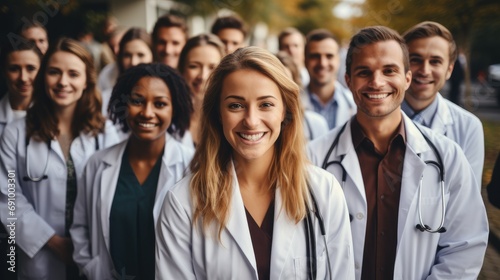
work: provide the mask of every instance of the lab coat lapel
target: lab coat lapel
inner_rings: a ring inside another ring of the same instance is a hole
[[[418,189],[418,186],[426,166],[424,160],[419,155],[429,150],[430,148],[421,133],[412,121],[403,113],[403,120],[405,121],[406,139],[407,143],[406,147],[402,178],[398,220],[398,240],[400,240],[404,229],[413,230],[414,228],[405,227],[406,221],[408,217],[408,213]]]
[[[282,207],[283,203],[281,195],[280,188],[277,187],[275,197],[274,223],[273,230],[272,247],[271,258],[270,279],[280,279],[286,264],[286,261],[289,259],[294,247],[293,243],[298,225],[302,225],[300,222],[297,226],[294,221],[290,219],[285,211]]]
[[[230,215],[227,222],[226,227],[227,230],[241,250],[251,266],[252,266],[255,272],[255,276],[257,277],[257,268],[256,264],[255,255],[250,234],[244,205],[240,191],[238,181],[234,167],[234,164],[232,164],[232,172],[233,176],[232,189],[232,195],[230,209],[229,211]],[[227,244],[223,244],[223,246],[230,246]]]
[[[438,93],[436,97],[438,100],[438,107],[431,126],[430,128],[435,131],[443,135],[447,135],[447,127],[453,125],[453,120],[451,116],[449,108],[445,101],[443,97]]]
[[[104,239],[106,243],[106,247],[110,250],[109,237],[109,221],[110,213],[120,169],[122,157],[126,147],[128,141],[124,141],[113,148],[113,152],[107,153],[103,160],[103,162],[108,166],[102,171],[101,184],[100,200],[102,212],[100,213],[101,217],[101,224],[103,228],[102,231],[104,235]]]
[[[175,182],[172,181],[176,178],[174,172],[175,166],[182,161],[182,156],[179,150],[180,149],[176,149],[176,144],[173,138],[166,132],[166,141],[162,158],[162,163],[158,180],[155,200],[156,202],[164,186],[173,186]]]
[[[346,155],[342,161],[342,165],[345,169],[348,176],[354,183],[358,192],[365,201],[365,194],[363,178],[361,172],[359,161],[355,150],[352,142],[351,129],[351,120],[346,125],[346,127],[339,140],[338,147],[335,154],[336,159],[340,159],[341,155]],[[337,179],[342,184],[341,179],[342,181],[341,172],[340,175]]]
[[[79,137],[75,139],[71,145],[70,151],[76,168],[79,173],[83,170],[87,160],[95,151],[95,137],[87,135],[82,132]]]
[[[8,96],[9,94],[7,93],[0,101],[0,123],[4,123],[5,124],[13,120],[14,117],[12,109],[9,102]]]
[[[54,151],[61,161],[66,165],[66,162],[64,154],[60,145],[57,139],[52,139],[51,142],[51,150]]]

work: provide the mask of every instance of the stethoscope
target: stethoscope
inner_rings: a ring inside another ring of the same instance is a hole
[[[437,233],[442,233],[446,232],[446,228],[444,227],[445,209],[446,208],[445,201],[445,193],[444,174],[445,172],[442,159],[436,147],[422,132],[417,123],[416,125],[415,125],[433,151],[438,161],[429,160],[423,162],[427,165],[432,166],[438,170],[440,179],[441,197],[441,219],[439,227],[437,229],[433,229],[428,225],[423,222],[421,206],[422,197],[421,199],[423,184],[423,176],[420,178],[418,191],[418,214],[419,222],[415,228],[422,232]],[[346,170],[341,163],[345,155],[341,155],[340,160],[336,161],[328,161],[329,158],[333,150],[338,144],[340,137],[344,130],[348,122],[346,122],[341,128],[331,145],[322,164],[322,167],[325,171],[330,166],[335,164],[341,167],[342,171],[342,180],[341,185],[343,190],[345,185],[347,174]],[[353,220],[353,216],[349,214],[351,222]],[[419,158],[420,154],[418,154]]]
[[[25,143],[26,143],[25,147],[26,157],[25,161],[26,171],[26,176],[23,176],[23,181],[29,181],[34,182],[36,183],[48,178],[48,174],[47,170],[50,163],[51,142],[50,140],[46,142],[47,146],[47,155],[45,163],[45,166],[42,173],[42,176],[38,177],[35,177],[30,174],[30,167],[29,163],[30,163],[28,149],[30,138],[26,137]],[[96,136],[94,137],[95,141],[95,151],[99,150],[99,146],[98,137]]]
[[[321,234],[323,237],[326,253],[329,276],[329,279],[332,279],[331,264],[326,239],[326,232],[323,219],[321,214],[319,211],[315,197],[312,189],[308,186],[309,193],[311,198],[313,210],[310,209],[306,201],[306,207],[308,210],[306,216],[304,220],[306,240],[307,262],[307,266],[308,276],[310,280],[315,280],[317,276],[317,270],[316,247],[316,241],[315,232],[311,215],[311,210],[317,218],[319,225]]]

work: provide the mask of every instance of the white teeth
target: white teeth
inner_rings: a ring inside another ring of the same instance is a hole
[[[147,128],[151,128],[156,126],[156,124],[150,123],[139,123],[139,126]]]
[[[387,97],[388,96],[390,95],[387,93],[385,94],[367,94],[369,98],[374,99],[382,99]]]
[[[418,78],[414,78],[414,81],[418,82],[416,83],[424,84],[428,84],[432,83],[432,81],[428,81],[419,79]]]
[[[239,133],[240,136],[245,139],[251,141],[256,141],[260,139],[264,134],[262,131],[261,133],[255,134],[247,134]]]

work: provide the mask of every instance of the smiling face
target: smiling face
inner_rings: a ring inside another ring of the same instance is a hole
[[[142,141],[152,142],[165,140],[165,134],[171,123],[173,114],[171,94],[169,89],[163,80],[155,77],[142,77],[135,85],[131,91],[130,99],[128,105],[127,124],[131,131],[132,136]]]
[[[122,61],[123,69],[126,70],[141,63],[148,63],[152,62],[152,53],[150,49],[146,43],[141,40],[137,39],[129,42],[125,44],[122,53]]]
[[[281,130],[281,123],[283,122],[285,113],[284,103],[278,86],[269,78],[254,70],[244,69],[233,72],[224,79],[222,89],[220,100],[220,111],[221,119],[224,135],[231,146],[233,150],[233,157],[236,162],[241,161],[253,161],[258,160],[269,164],[274,154],[274,145],[280,134]]]
[[[346,80],[352,93],[358,108],[357,118],[360,123],[364,121],[369,122],[375,119],[377,120],[395,117],[398,120],[401,114],[399,108],[404,97],[405,91],[409,86],[411,79],[411,71],[405,73],[403,61],[403,52],[399,44],[396,41],[390,40],[370,44],[356,50],[353,55],[350,76],[346,75]]]
[[[310,82],[316,86],[321,87],[331,84],[335,82],[340,62],[339,55],[339,46],[333,39],[329,38],[319,41],[311,41],[307,46],[307,51],[305,55],[305,64],[310,76]]]
[[[177,67],[180,54],[186,42],[186,35],[180,27],[162,27],[158,29],[157,38],[155,38],[155,44],[154,48],[156,53],[157,61],[161,63],[165,64],[175,69]]]
[[[183,76],[188,84],[191,90],[192,94],[199,97],[203,97],[205,93],[206,87],[206,82],[208,78],[211,73],[219,63],[222,58],[220,53],[217,48],[211,45],[203,45],[194,48],[190,50],[187,56]]]
[[[30,50],[24,50],[22,51],[14,51],[7,55],[6,64],[6,78],[9,94],[13,95],[20,98],[31,98],[33,90],[33,82],[40,67],[40,59],[34,51]]]
[[[407,92],[406,101],[415,109],[423,109],[429,105],[435,98],[438,92],[449,78],[453,69],[453,63],[450,63],[449,54],[450,47],[448,42],[444,38],[437,36],[416,39],[408,43],[410,58],[410,68],[413,77],[410,88]]]
[[[48,61],[45,73],[45,77],[46,91],[49,95],[51,100],[55,103],[56,108],[75,108],[79,99],[82,97],[83,93],[87,86],[86,69],[85,63],[76,55],[65,51],[57,51],[52,55]]]

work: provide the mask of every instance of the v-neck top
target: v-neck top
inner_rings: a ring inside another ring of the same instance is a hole
[[[155,238],[153,212],[157,186],[161,167],[162,155],[160,155],[142,186],[139,182],[130,164],[126,150],[122,158],[119,175],[110,213],[110,254],[112,258],[116,272],[121,277],[135,277],[135,279],[154,279],[155,263]]]
[[[271,202],[263,220],[261,227],[260,228],[246,208],[245,209],[248,224],[255,256],[256,260],[258,275],[260,280],[265,280],[270,279],[270,263],[271,257],[272,241],[274,221],[274,198]]]

